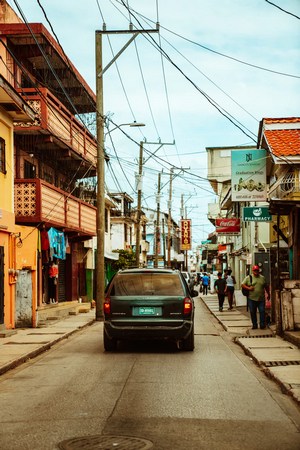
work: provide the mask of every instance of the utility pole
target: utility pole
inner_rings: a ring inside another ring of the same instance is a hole
[[[168,252],[167,251],[168,258],[168,266],[170,269],[171,265],[171,218],[172,198],[172,186],[173,172],[173,168],[171,168],[170,173],[170,181],[169,192],[168,211],[168,248],[167,246]]]
[[[184,218],[184,202],[183,195],[185,194],[181,194],[181,208],[180,210],[181,220],[185,219]],[[183,267],[186,272],[187,270],[187,252],[188,251],[184,250],[184,262]],[[181,239],[182,241],[182,237],[181,235]]]
[[[105,266],[104,253],[105,231],[105,189],[104,174],[105,170],[104,137],[104,124],[103,101],[103,87],[102,64],[102,34],[96,32],[96,115],[97,137],[97,179],[98,183],[97,188],[97,214],[96,218],[97,230],[96,268],[96,300],[96,320],[101,320],[103,317],[102,305],[104,300],[105,282]]]
[[[143,166],[149,159],[155,155],[162,146],[167,145],[174,145],[175,142],[171,143],[151,142],[144,141],[148,144],[160,145],[153,153],[152,152],[144,162],[143,160],[143,147],[144,143],[142,140],[140,143],[139,166],[139,171],[137,177],[138,177],[137,184],[138,197],[137,210],[136,238],[136,267],[139,267],[140,261],[140,235],[141,223],[140,225],[141,217],[141,209],[142,187],[142,170]]]
[[[188,271],[188,252],[189,251],[185,250],[185,270]],[[185,219],[187,219],[187,207],[185,207]]]
[[[163,245],[163,255],[164,263],[164,267],[166,267],[166,247],[165,242],[166,244],[165,233],[165,221],[163,217],[162,220],[162,229]]]
[[[143,141],[140,142],[139,163],[139,169],[137,177],[137,190],[138,194],[137,207],[137,213],[136,234],[136,267],[139,268],[140,264],[140,239],[141,225],[140,221],[141,217],[141,208],[142,186],[142,179],[143,157]]]
[[[155,239],[155,256],[154,267],[157,268],[158,266],[158,255],[159,251],[160,233],[160,197],[161,177],[161,173],[159,173],[158,176],[158,181],[157,200],[157,216],[156,220]]]
[[[97,229],[96,234],[97,238],[96,259],[96,300],[96,320],[103,320],[103,315],[102,306],[104,301],[105,289],[105,161],[104,138],[104,118],[103,95],[103,74],[115,61],[138,35],[142,33],[153,33],[159,31],[159,26],[157,22],[156,29],[144,30],[135,30],[137,29],[107,31],[104,23],[102,31],[96,30],[95,41],[96,63],[96,117],[97,139],[97,161],[96,159],[97,169],[96,171],[98,184],[97,189],[97,201],[96,224]],[[102,34],[132,34],[132,36],[126,44],[122,48],[108,65],[103,70],[102,61]]]

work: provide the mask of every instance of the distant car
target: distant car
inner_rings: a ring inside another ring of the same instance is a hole
[[[202,277],[202,273],[200,272],[196,272],[196,285],[199,285],[201,283]]]
[[[194,277],[190,273],[186,271],[183,271],[181,272],[187,283],[189,288],[192,289],[193,289],[195,282]]]
[[[180,271],[165,269],[127,269],[118,272],[107,286],[105,299],[103,307],[104,317],[104,331],[103,338],[105,351],[112,351],[116,349],[119,340],[152,340],[161,339],[175,341],[182,350],[193,351],[194,347],[194,304],[193,297],[198,295],[197,291],[189,291]]]

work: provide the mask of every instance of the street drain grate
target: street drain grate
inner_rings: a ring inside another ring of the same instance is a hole
[[[271,361],[265,362],[264,360],[263,364],[267,367],[287,366],[294,365],[300,365],[300,361]]]
[[[58,448],[62,450],[83,450],[81,449],[94,450],[100,449],[107,450],[115,449],[122,450],[147,450],[153,448],[153,443],[148,440],[127,436],[111,436],[96,435],[92,436],[85,436],[68,439],[63,441],[58,444]]]
[[[251,338],[249,339],[258,338],[264,338],[269,339],[267,338],[272,338],[275,336],[273,335],[270,334],[266,335],[245,335],[237,337],[240,339],[241,338]]]

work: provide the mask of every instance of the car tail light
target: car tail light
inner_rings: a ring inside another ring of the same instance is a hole
[[[111,304],[110,297],[106,297],[104,302],[103,307],[104,314],[110,314],[111,310]]]
[[[184,299],[183,314],[186,315],[190,315],[192,311],[193,307],[193,304],[191,299],[187,297]]]

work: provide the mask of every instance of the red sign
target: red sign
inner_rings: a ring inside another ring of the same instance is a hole
[[[181,250],[190,250],[191,248],[191,220],[189,219],[183,219],[185,220],[181,220]]]
[[[240,232],[240,219],[234,218],[219,218],[217,219],[216,220],[216,232],[219,234],[232,235],[241,233]]]

